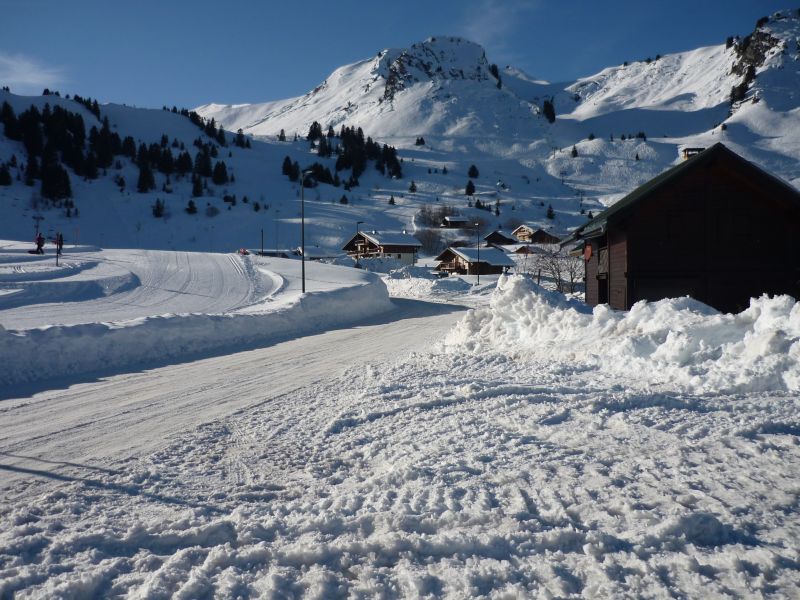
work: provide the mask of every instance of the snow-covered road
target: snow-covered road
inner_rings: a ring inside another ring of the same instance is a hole
[[[337,378],[344,370],[369,362],[382,362],[424,348],[426,341],[440,338],[455,322],[462,312],[462,307],[399,299],[394,301],[395,310],[350,329],[339,329],[284,342],[266,348],[145,371],[112,376],[96,382],[72,385],[67,389],[44,391],[29,398],[13,399],[0,403],[0,417],[3,425],[0,445],[1,465],[0,490],[8,499],[23,494],[28,484],[61,472],[86,476],[86,471],[74,466],[81,464],[108,465],[117,460],[141,456],[165,446],[174,434],[230,416],[241,409],[270,404],[277,399],[288,397],[307,387]]]

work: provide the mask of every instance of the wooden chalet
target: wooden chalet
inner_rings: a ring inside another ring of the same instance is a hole
[[[493,247],[483,247],[479,248],[471,247],[449,247],[436,258],[439,263],[436,268],[437,270],[452,273],[475,275],[500,274],[515,266],[515,262],[501,250]]]
[[[541,229],[534,229],[527,225],[523,224],[516,228],[511,235],[515,237],[518,241],[539,244],[555,244],[560,243],[561,239]]]
[[[517,244],[517,239],[512,237],[510,234],[506,234],[501,230],[494,230],[483,238],[486,243],[493,246],[500,246],[513,244]]]
[[[469,228],[474,226],[474,222],[467,217],[455,216],[445,216],[440,223],[440,227],[444,228],[459,229]]]
[[[719,143],[663,173],[635,190],[575,231],[567,243],[581,243],[585,264],[586,302],[591,305],[607,303],[615,309],[628,309],[639,300],[654,301],[670,297],[690,296],[723,312],[737,312],[749,306],[749,299],[764,294],[787,294],[800,298],[800,193],[788,184],[766,172]]]
[[[682,149],[682,157],[684,161],[695,156],[699,154],[706,149],[702,147],[686,147]]]
[[[373,258],[392,258],[406,265],[415,264],[417,253],[421,247],[421,243],[413,236],[405,232],[388,232],[384,233],[359,231],[345,245],[343,249],[346,253],[356,259]]]
[[[540,248],[533,244],[517,243],[512,244],[508,244],[496,247],[504,252],[508,254],[526,255],[531,254],[540,254],[543,252]]]

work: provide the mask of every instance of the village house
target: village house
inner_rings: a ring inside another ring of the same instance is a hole
[[[483,238],[486,243],[493,246],[500,246],[514,244],[518,243],[517,239],[508,234],[505,233],[501,230],[495,230],[488,234]]]
[[[540,228],[536,229],[528,225],[522,224],[512,231],[511,235],[521,242],[524,242],[540,244],[556,244],[560,242],[560,238],[547,232]]]
[[[670,169],[633,191],[575,231],[566,243],[580,246],[585,263],[586,302],[591,305],[607,303],[615,309],[628,309],[639,300],[651,301],[688,295],[723,312],[738,312],[749,306],[749,299],[764,294],[787,294],[800,298],[800,193],[790,185],[775,177],[718,143]]]
[[[385,233],[359,231],[346,243],[343,249],[347,254],[357,260],[367,258],[392,258],[404,265],[415,265],[417,254],[421,246],[420,242],[413,236],[405,232],[383,232]]]
[[[443,272],[473,275],[498,274],[504,273],[515,266],[515,262],[501,250],[493,247],[483,247],[479,248],[471,247],[449,247],[435,259],[439,263],[435,269]]]
[[[445,216],[440,223],[440,227],[444,228],[457,229],[461,229],[473,227],[474,225],[473,221],[466,217],[456,216]]]

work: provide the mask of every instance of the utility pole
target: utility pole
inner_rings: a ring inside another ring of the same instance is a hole
[[[302,172],[300,183],[301,183],[301,268],[302,292],[304,295],[306,290],[305,267],[305,229],[304,206],[304,195],[305,179],[311,174],[311,170]]]
[[[475,225],[476,229],[477,247],[477,261],[476,265],[477,281],[477,285],[481,284],[480,283],[480,228],[479,230],[480,223],[476,222]]]

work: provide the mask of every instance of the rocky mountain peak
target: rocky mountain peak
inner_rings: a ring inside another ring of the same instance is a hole
[[[384,99],[393,99],[396,93],[416,83],[427,81],[460,80],[488,81],[497,82],[497,73],[488,62],[482,46],[459,37],[442,36],[433,37],[400,50],[386,50],[379,53],[376,71],[385,81]]]

